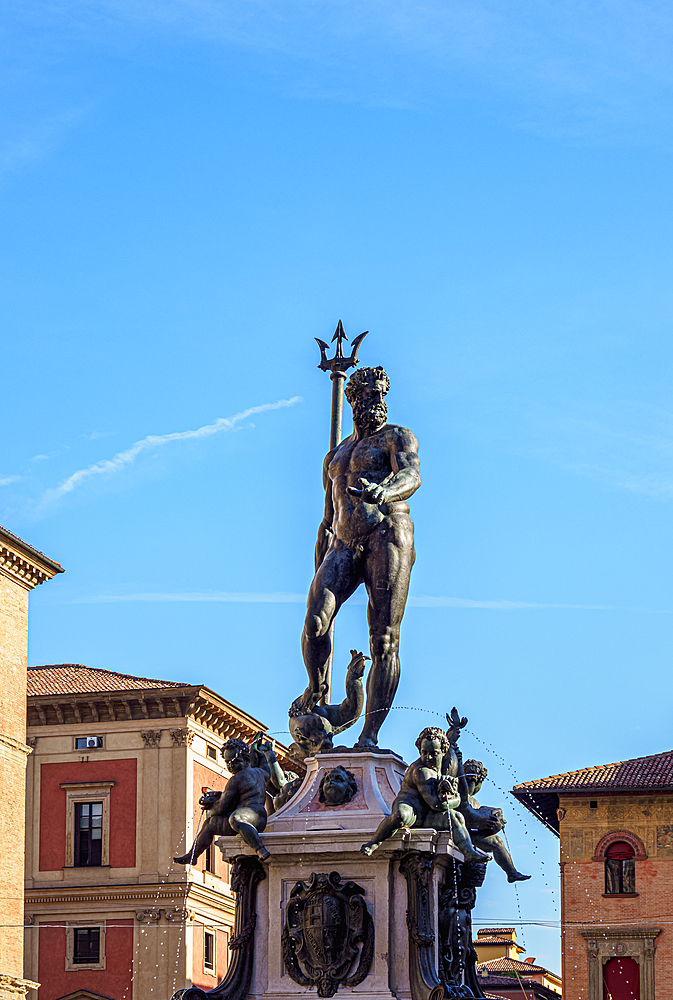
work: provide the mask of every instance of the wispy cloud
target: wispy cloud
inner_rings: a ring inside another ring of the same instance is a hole
[[[662,133],[661,122],[670,118],[673,76],[670,59],[673,18],[670,6],[654,0],[615,0],[602,4],[573,0],[513,4],[504,0],[324,0],[319,3],[297,0],[164,0],[142,3],[132,0],[95,0],[87,5],[36,0],[31,5],[15,5],[19,31],[42,35],[44,47],[78,45],[129,52],[129,36],[205,41],[265,57],[253,64],[257,79],[264,70],[296,96],[397,107],[455,102],[456,96],[468,91],[472,102],[484,97],[491,109],[517,128],[558,137],[594,136],[602,122],[611,131],[633,129]],[[20,143],[9,155],[14,158],[30,157],[41,139]],[[40,67],[46,62],[40,46]]]
[[[76,598],[70,603],[94,604],[128,602],[151,602],[155,603],[180,602],[306,604],[306,594],[287,592],[212,592],[152,592],[121,595],[99,595]],[[546,609],[599,611],[606,610],[624,610],[666,614],[671,612],[644,608],[618,608],[614,606],[601,605],[526,602],[506,600],[478,600],[454,597],[436,596],[411,596],[408,600],[409,607],[426,608],[483,609],[508,611]],[[366,594],[359,592],[350,599],[350,604],[365,604]]]
[[[307,595],[299,593],[271,592],[188,592],[186,593],[140,593],[125,595],[105,595],[76,598],[72,603],[92,604],[126,602],[210,602],[233,603],[294,603],[305,604]]]
[[[253,406],[230,417],[218,418],[215,422],[196,429],[159,435],[149,435],[133,444],[130,448],[118,453],[110,459],[104,459],[78,470],[72,474],[58,486],[47,491],[43,499],[47,503],[58,499],[76,488],[92,476],[115,473],[130,465],[142,453],[173,442],[206,438],[218,433],[232,430],[245,419],[264,412],[292,406],[302,401],[302,397],[296,396],[291,398]]]
[[[614,610],[612,606],[597,605],[521,602],[501,599],[497,600],[476,600],[453,597],[446,597],[420,596],[408,598],[408,606],[428,608],[442,607],[451,608],[506,610],[541,609],[609,610]]]
[[[500,401],[497,409],[508,414],[508,419],[501,420],[496,435],[509,449],[557,466],[568,473],[598,482],[611,489],[639,494],[660,501],[673,501],[673,412],[637,400],[573,401],[537,403],[513,398]],[[496,426],[491,413],[488,434]]]
[[[10,475],[8,476],[0,476],[0,486],[9,485],[20,480],[22,476],[18,475]]]
[[[0,170],[13,170],[40,159],[58,143],[64,134],[76,126],[88,111],[88,107],[67,109],[40,121],[23,122],[11,136],[11,128],[5,130],[5,134],[10,133],[0,145]]]

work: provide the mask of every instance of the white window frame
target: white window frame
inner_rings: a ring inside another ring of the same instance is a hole
[[[204,925],[203,967],[205,975],[216,977],[217,961],[217,935],[215,929],[209,930]],[[205,945],[206,935],[211,935],[213,942],[213,951],[212,949],[213,962],[212,966],[206,965],[206,947]]]
[[[75,844],[75,805],[79,803],[90,803],[96,801],[102,801],[103,805],[102,816],[102,854],[100,867],[109,866],[110,816],[110,790],[115,785],[115,781],[101,781],[97,782],[64,782],[59,784],[66,792],[66,849],[65,868],[74,868]],[[81,866],[85,868],[94,866]]]
[[[82,920],[68,923],[66,927],[66,948],[65,971],[92,970],[106,970],[105,942],[106,934],[106,922]],[[99,929],[99,961],[94,963],[74,963],[74,956],[75,929]]]
[[[84,737],[80,736],[73,736],[73,751],[80,754],[95,752],[99,752],[105,749],[105,735],[99,734],[91,734],[91,733]],[[102,741],[101,745],[93,748],[89,747],[77,747],[77,739],[86,739],[88,736],[94,736]]]

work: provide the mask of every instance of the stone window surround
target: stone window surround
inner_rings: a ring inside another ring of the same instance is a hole
[[[106,930],[106,923],[89,920],[68,921],[66,928],[66,946],[65,971],[70,972],[84,970],[106,970],[105,944]],[[84,928],[99,929],[100,933],[99,942],[99,961],[95,963],[74,963],[74,930]]]
[[[612,831],[601,838],[596,846],[592,861],[605,861],[608,848],[614,843],[622,841],[627,843],[634,849],[634,860],[644,860],[648,858],[642,841],[637,835],[625,830]]]
[[[203,971],[205,975],[212,977],[216,977],[217,961],[217,936],[215,928],[209,929],[204,926],[203,963]],[[206,934],[212,935],[212,965],[207,965],[205,960],[206,952],[205,944]]]
[[[617,957],[631,957],[638,963],[640,970],[640,1000],[655,1000],[654,966],[655,940],[661,929],[650,925],[633,925],[614,928],[593,925],[579,930],[586,942],[588,963],[588,989],[587,1000],[603,1000],[603,967],[611,959]]]
[[[75,804],[80,803],[90,803],[94,801],[102,801],[103,805],[102,822],[102,854],[100,867],[109,867],[110,817],[110,790],[115,785],[115,781],[94,781],[90,782],[64,782],[59,784],[66,792],[66,847],[65,868],[73,868],[75,851]]]

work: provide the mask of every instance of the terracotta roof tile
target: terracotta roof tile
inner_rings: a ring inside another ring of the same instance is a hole
[[[532,973],[553,975],[546,968],[504,957],[501,957],[484,962],[478,963],[476,968],[479,970],[487,969],[491,972],[516,972],[520,974],[526,974],[530,975]]]
[[[42,696],[128,690],[189,687],[184,683],[139,677],[103,669],[93,668],[79,664],[61,664],[28,667],[28,696]]]
[[[475,945],[494,944],[503,944],[511,947],[515,947],[522,951],[524,951],[511,937],[493,934],[479,936],[474,942]]]
[[[557,792],[579,790],[642,789],[660,789],[673,787],[673,750],[662,753],[604,765],[600,765],[519,784],[512,789],[514,794],[525,792]]]

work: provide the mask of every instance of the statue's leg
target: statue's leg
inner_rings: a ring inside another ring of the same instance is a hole
[[[255,819],[254,810],[243,808],[234,811],[229,817],[229,824],[234,831],[240,834],[244,841],[255,851],[261,860],[265,860],[271,855],[262,842],[258,832],[253,823]]]
[[[479,836],[473,835],[473,841],[476,846],[487,851],[492,852],[494,860],[506,874],[509,882],[528,880],[531,876],[525,875],[519,872],[515,867],[510,853],[506,847],[501,837],[496,835],[484,836]]]
[[[174,857],[175,862],[181,864],[194,864],[198,858],[212,843],[214,836],[214,831],[211,821],[206,821],[194,842],[189,852],[182,856]]]
[[[464,855],[465,861],[484,861],[488,860],[488,854],[475,847],[462,815],[456,810],[450,808],[452,838],[457,848]]]
[[[331,651],[330,626],[339,608],[351,595],[362,581],[361,568],[361,555],[340,541],[335,539],[317,571],[309,592],[307,603],[307,612],[302,638],[302,652],[309,680],[305,698],[314,702],[308,710],[312,709],[325,692],[327,667]]]
[[[363,854],[369,856],[386,840],[393,836],[400,828],[414,826],[417,818],[413,808],[405,803],[401,803],[398,807],[393,809],[390,815],[382,820],[371,840],[364,844],[360,849]]]
[[[411,570],[414,562],[413,524],[406,514],[387,518],[372,533],[367,541],[365,572],[365,581],[369,598],[368,617],[370,633],[370,648],[372,659],[366,686],[367,696],[365,723],[357,746],[377,746],[378,733],[392,705],[399,681],[399,632],[407,597]]]

